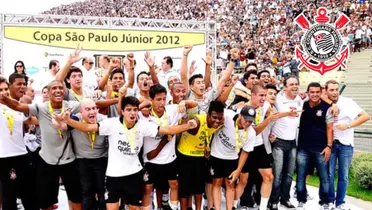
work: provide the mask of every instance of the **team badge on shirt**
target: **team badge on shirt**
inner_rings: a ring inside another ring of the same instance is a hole
[[[322,116],[322,110],[318,110],[316,114],[319,118],[320,117]]]
[[[214,170],[211,166],[210,171],[210,173],[213,177],[214,173]]]
[[[146,172],[145,172],[143,177],[143,181],[146,182],[150,181],[149,180],[149,174]]]
[[[11,168],[13,169],[10,171],[10,178],[11,180],[15,180],[17,177],[15,169]]]

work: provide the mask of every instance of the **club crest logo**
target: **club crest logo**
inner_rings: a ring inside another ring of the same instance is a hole
[[[311,24],[309,20],[301,13],[294,21],[305,31],[301,41],[301,44],[303,51],[297,46],[295,54],[297,59],[300,63],[298,67],[300,69],[304,67],[310,70],[318,72],[322,75],[329,71],[337,69],[341,67],[346,70],[346,63],[349,56],[349,47],[343,44],[342,37],[340,31],[342,29],[351,21],[343,12],[338,18],[334,24],[330,24],[330,18],[327,9],[322,7],[317,10],[317,15],[314,19],[316,24]]]

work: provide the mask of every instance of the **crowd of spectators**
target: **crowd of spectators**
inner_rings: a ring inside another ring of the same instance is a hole
[[[344,12],[352,21],[342,33],[344,44],[350,44],[352,51],[359,51],[364,48],[371,47],[371,23],[372,5],[365,1],[356,0],[352,1],[316,0],[289,1],[281,0],[184,0],[164,0],[160,1],[146,0],[134,0],[130,1],[114,0],[89,0],[56,7],[44,12],[44,14],[73,15],[138,18],[170,19],[183,20],[215,21],[217,25],[218,44],[218,57],[222,59],[228,59],[228,53],[230,48],[238,46],[241,50],[240,62],[237,62],[237,67],[243,67],[249,62],[256,62],[259,68],[270,68],[278,69],[287,62],[285,52],[287,48],[293,49],[300,44],[303,33],[301,29],[294,21],[295,17],[303,12],[309,21],[313,22],[316,15],[316,9],[321,6],[326,7],[331,13],[331,22],[335,21],[340,12]]]

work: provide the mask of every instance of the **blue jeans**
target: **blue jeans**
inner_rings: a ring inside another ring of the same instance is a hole
[[[292,176],[294,172],[296,159],[296,141],[294,140],[288,141],[277,138],[273,145],[272,153],[273,157],[273,171],[274,179],[270,201],[273,204],[277,204],[279,201],[279,197],[282,202],[290,200],[290,191],[292,180]]]
[[[310,158],[313,161],[316,167],[317,171],[320,181],[319,196],[320,198],[319,205],[328,204],[329,182],[329,163],[324,161],[324,156],[319,153],[321,152],[310,152],[303,149],[299,149],[297,155],[297,179],[296,181],[297,199],[300,202],[305,203],[307,202],[306,179]]]
[[[350,168],[353,155],[354,149],[351,145],[344,145],[340,143],[335,142],[333,146],[329,165],[330,169],[330,184],[329,197],[329,201],[333,203],[336,199],[336,207],[344,203],[345,203],[345,198],[348,185],[348,173]],[[338,179],[337,194],[335,199],[335,192],[334,179],[336,168],[337,161],[338,163]]]

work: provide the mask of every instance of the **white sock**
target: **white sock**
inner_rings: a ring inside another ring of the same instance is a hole
[[[268,203],[269,199],[270,198],[265,198],[261,197],[261,199],[260,208],[258,209],[262,210],[266,210],[267,208]]]
[[[203,198],[203,206],[208,206],[208,200]]]
[[[162,201],[166,202],[169,201],[169,194],[163,194],[162,197]]]
[[[237,208],[237,207],[239,200],[234,200],[234,202],[233,207]]]
[[[178,208],[178,201],[171,201],[170,204],[170,208],[173,210],[177,210]]]

